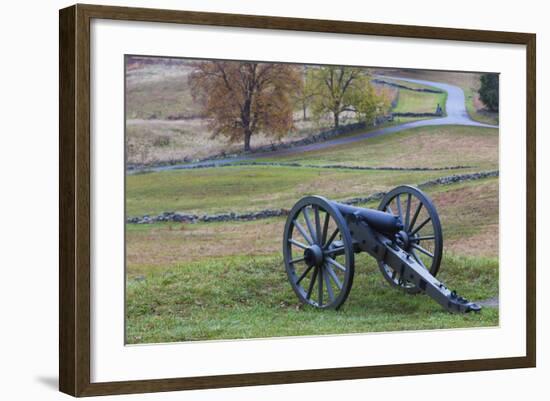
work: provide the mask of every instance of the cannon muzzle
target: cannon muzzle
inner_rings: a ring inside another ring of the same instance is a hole
[[[403,224],[399,216],[389,213],[372,209],[356,207],[336,202],[331,202],[335,208],[337,208],[346,220],[353,216],[356,218],[365,222],[374,230],[384,234],[394,235],[403,229]]]

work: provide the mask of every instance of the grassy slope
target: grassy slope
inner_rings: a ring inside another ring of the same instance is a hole
[[[433,127],[417,128],[384,136],[377,137],[356,143],[341,145],[327,149],[272,159],[272,161],[298,162],[316,164],[335,164],[365,166],[433,167],[444,167],[460,165],[466,165],[481,169],[498,168],[498,129],[457,126]]]
[[[408,296],[386,284],[373,261],[363,255],[358,258],[353,290],[346,304],[338,311],[320,311],[301,306],[290,288],[279,256],[251,257],[246,255],[171,266],[160,274],[148,274],[138,279],[129,279],[127,287],[127,342],[142,343],[213,339],[250,338],[295,335],[307,335],[481,326],[498,325],[498,309],[485,309],[481,314],[451,315],[425,296]],[[464,295],[476,299],[491,297],[496,293],[498,264],[491,260],[446,257],[441,277],[446,279]]]
[[[132,216],[172,211],[203,213],[250,211],[268,208],[290,208],[296,200],[302,196],[319,193],[335,199],[345,199],[358,196],[366,196],[378,191],[386,190],[400,184],[409,183],[418,183],[441,176],[441,171],[429,172],[387,171],[363,171],[261,166],[243,166],[212,169],[200,169],[163,172],[129,176],[127,180],[127,215]]]

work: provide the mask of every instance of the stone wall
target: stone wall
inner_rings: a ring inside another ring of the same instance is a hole
[[[234,212],[206,215],[189,214],[176,212],[165,212],[155,216],[146,215],[139,217],[131,217],[127,218],[127,223],[134,224],[148,224],[162,222],[172,222],[187,223],[210,222],[239,221],[248,221],[288,215],[289,209],[266,209],[252,212],[234,213]],[[499,176],[499,170],[491,171],[472,173],[442,177],[432,180],[426,181],[417,185],[420,189],[440,185],[444,185]],[[343,200],[338,201],[350,205],[363,204],[373,201],[382,199],[386,192],[377,192],[365,197],[359,197]]]

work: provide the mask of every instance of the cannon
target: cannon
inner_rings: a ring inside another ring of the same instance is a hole
[[[365,252],[376,260],[383,276],[391,285],[412,294],[425,293],[450,312],[456,313],[479,312],[481,307],[452,291],[436,278],[442,258],[443,238],[440,220],[435,207],[430,198],[417,187],[399,186],[384,195],[377,210],[353,206],[329,200],[320,196],[307,196],[298,201],[290,211],[284,228],[283,253],[287,276],[294,291],[301,302],[323,309],[337,309],[346,301],[353,283],[356,254]]]

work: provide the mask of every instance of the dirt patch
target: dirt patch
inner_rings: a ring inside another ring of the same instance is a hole
[[[481,232],[473,235],[445,240],[445,250],[459,255],[491,257],[498,257],[499,249],[499,234],[498,225],[494,224],[483,228]]]

